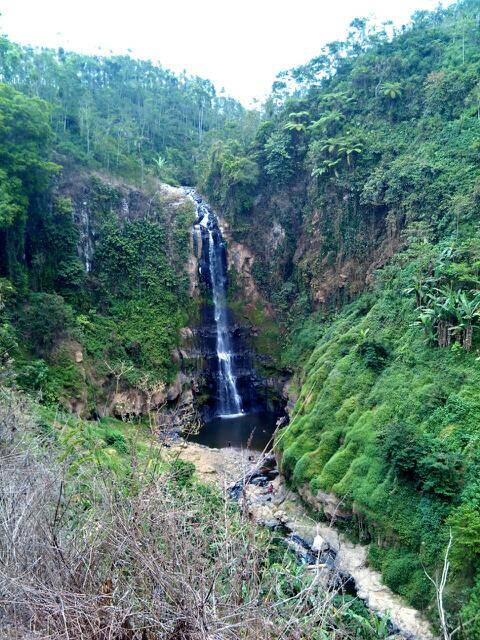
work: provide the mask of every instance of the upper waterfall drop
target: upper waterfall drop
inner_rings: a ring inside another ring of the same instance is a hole
[[[202,246],[205,242],[205,263],[208,273],[202,274],[211,287],[213,307],[213,315],[215,330],[215,340],[217,373],[216,378],[217,382],[216,415],[223,417],[233,417],[243,415],[242,400],[238,389],[230,335],[232,331],[227,305],[227,283],[225,253],[225,246],[216,216],[210,208],[193,189],[188,191],[195,203],[197,218],[194,225],[199,227],[202,239]]]

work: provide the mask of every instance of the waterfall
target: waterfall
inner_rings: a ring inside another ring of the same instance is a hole
[[[201,274],[210,287],[212,295],[215,338],[217,377],[217,401],[216,414],[222,417],[230,417],[243,415],[242,400],[238,390],[234,367],[233,354],[230,335],[232,330],[226,301],[227,285],[225,253],[225,247],[216,216],[197,194],[193,191],[188,192],[195,202],[197,217],[195,224],[199,226],[206,259],[203,262],[203,268],[209,272]]]

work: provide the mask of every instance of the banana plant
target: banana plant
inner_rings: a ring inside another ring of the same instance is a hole
[[[164,170],[167,164],[167,160],[160,155],[158,155],[158,156],[155,160],[154,158],[154,163],[158,172],[159,177],[161,177]]]
[[[470,300],[464,291],[459,291],[457,297],[457,301],[456,312],[458,325],[455,328],[460,336],[464,347],[468,352],[471,348],[472,344],[474,323],[480,316],[480,292],[474,292],[474,297]]]
[[[414,326],[419,326],[423,329],[425,336],[426,342],[429,344],[433,344],[436,339],[436,333],[434,323],[435,322],[433,309],[429,308],[424,308],[421,312],[417,318],[412,324]]]
[[[417,308],[421,307],[431,287],[435,281],[432,277],[425,277],[422,275],[417,275],[413,280],[412,285],[404,290],[404,293],[407,295],[415,294],[416,304]]]

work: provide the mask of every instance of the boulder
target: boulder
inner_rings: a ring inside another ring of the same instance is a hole
[[[182,392],[184,383],[188,381],[188,379],[183,373],[179,372],[176,377],[174,381],[168,389],[167,394],[167,398],[169,402],[173,402],[179,398]]]

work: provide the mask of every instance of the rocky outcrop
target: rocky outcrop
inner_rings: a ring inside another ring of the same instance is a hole
[[[319,491],[314,495],[306,485],[305,485],[298,488],[298,492],[301,497],[317,511],[325,516],[329,521],[344,520],[348,520],[352,518],[352,512],[345,508],[342,501],[338,497],[333,494]]]
[[[172,404],[185,406],[192,403],[192,379],[182,372],[178,372],[173,382],[168,387],[160,381],[152,386],[144,385],[135,388],[119,389],[113,393],[106,409],[106,413],[121,418],[146,416],[152,413],[157,413],[163,409],[170,410]]]
[[[246,304],[251,304],[257,302],[262,299],[253,276],[252,271],[255,259],[254,255],[248,247],[233,239],[228,222],[220,216],[219,221],[222,234],[228,244],[228,266],[229,270],[234,269],[237,277],[237,286],[241,289],[243,298]],[[267,302],[267,311],[271,310]]]
[[[103,221],[106,215],[114,214],[118,220],[133,220],[143,218],[156,219],[160,209],[170,211],[175,215],[175,208],[187,200],[179,189],[159,182],[156,191],[144,191],[135,186],[116,180],[112,176],[108,176],[98,173],[82,171],[78,166],[70,167],[66,165],[60,176],[56,189],[59,195],[70,198],[73,209],[73,217],[79,231],[78,253],[87,272],[91,270],[98,233],[98,227]]]

